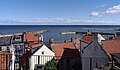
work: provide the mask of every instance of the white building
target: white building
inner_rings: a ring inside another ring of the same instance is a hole
[[[30,70],[34,70],[35,66],[38,65],[45,65],[48,61],[53,60],[51,59],[55,56],[54,52],[51,51],[47,46],[43,45],[42,46],[38,46],[38,47],[32,49],[32,53],[33,52],[30,58]]]

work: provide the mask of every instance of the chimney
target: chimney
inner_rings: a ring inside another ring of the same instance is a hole
[[[75,38],[73,43],[76,49],[78,49],[79,40],[76,38]]]
[[[94,42],[98,42],[98,35],[96,34],[94,34],[92,40]]]
[[[71,39],[71,42],[74,42],[75,38],[73,36]]]
[[[53,44],[54,42],[54,38],[52,36],[49,40],[49,47],[52,51]]]
[[[52,43],[54,43],[54,38],[52,36],[49,40],[50,45]]]
[[[88,29],[87,35],[91,35],[91,33]]]

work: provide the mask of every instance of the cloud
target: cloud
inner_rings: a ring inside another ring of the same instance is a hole
[[[105,7],[107,4],[102,4],[104,5],[100,5],[95,8],[98,8]]]
[[[105,12],[105,14],[115,14],[120,13],[120,4],[116,6],[114,6],[112,7],[107,9]]]
[[[7,20],[3,19],[5,20],[1,19],[0,20],[0,24],[4,24],[2,23],[7,24],[13,25],[11,24],[16,25],[90,25],[94,24],[92,25],[96,24],[100,25],[98,24],[104,24],[102,25],[107,24],[112,24],[115,22],[111,21],[97,20],[84,20],[72,18],[36,18],[38,19],[28,20],[17,20],[13,19],[15,20],[11,19],[5,19]]]
[[[102,17],[102,15],[98,12],[93,12],[89,15],[91,16]]]
[[[120,4],[109,8],[102,12],[93,12],[90,14],[91,16],[102,17],[106,15],[109,15],[116,14],[120,13]]]

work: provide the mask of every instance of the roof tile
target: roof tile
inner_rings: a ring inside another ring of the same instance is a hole
[[[29,41],[38,41],[39,39],[39,37],[34,35],[36,34],[32,32],[27,32],[25,33],[24,34],[24,41],[25,43],[26,39]]]
[[[102,46],[106,53],[109,55],[113,53],[117,53],[120,52],[120,40],[105,40],[107,41],[102,41]]]
[[[81,41],[88,43],[91,43],[93,39],[93,36],[91,35],[85,35],[85,36],[81,38]]]
[[[67,48],[72,49],[76,49],[73,43],[71,42],[68,42],[64,43],[58,43],[52,44],[53,48],[56,58],[56,59],[60,59],[63,54],[64,50]],[[80,44],[79,43],[78,48],[80,48]]]

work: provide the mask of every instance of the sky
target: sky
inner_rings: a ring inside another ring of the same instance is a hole
[[[0,25],[120,25],[120,0],[0,0]]]

